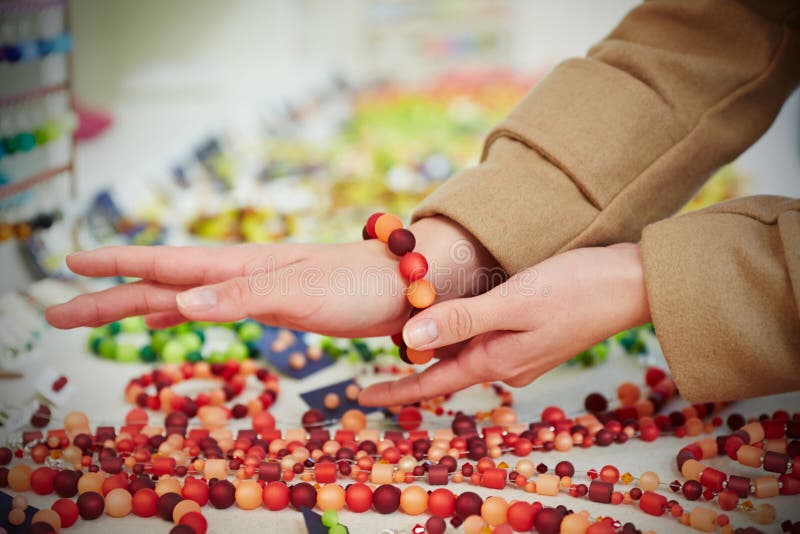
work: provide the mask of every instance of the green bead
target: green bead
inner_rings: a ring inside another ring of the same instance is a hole
[[[209,354],[207,358],[210,363],[224,363],[226,360],[226,356],[224,352],[218,351],[214,351]]]
[[[192,331],[192,326],[187,323],[181,323],[183,324],[176,325],[173,329],[176,334],[181,334],[188,333]]]
[[[165,344],[161,353],[161,357],[164,362],[174,364],[182,363],[186,358],[188,352],[183,344],[177,340],[174,339],[169,341]]]
[[[99,355],[100,346],[102,342],[105,339],[102,337],[96,337],[92,339],[91,338],[89,343],[91,351],[93,354],[97,354]]]
[[[139,351],[134,345],[127,343],[117,344],[116,355],[116,359],[121,362],[134,362],[139,360]]]
[[[323,525],[329,528],[339,524],[339,520],[337,511],[330,509],[325,511],[322,515],[321,521]]]
[[[146,330],[146,326],[142,317],[137,316],[135,317],[128,317],[123,319],[119,322],[120,328],[122,332],[131,333],[137,333],[142,332]]]
[[[226,352],[227,359],[231,359],[241,361],[247,359],[249,355],[249,351],[247,347],[244,343],[238,342],[231,345]]]
[[[38,129],[33,132],[37,144],[42,145],[49,141],[48,134],[46,129]]]
[[[198,328],[193,328],[192,332],[200,338],[202,344],[203,343],[204,343],[206,338],[205,333],[202,329]]]
[[[248,349],[249,357],[254,359],[259,357],[261,353],[256,342],[254,341],[250,341],[245,343]]]
[[[194,363],[198,362],[203,360],[202,354],[198,351],[192,351],[190,352],[189,352],[186,358],[189,362]]]
[[[328,533],[331,534],[348,534],[348,532],[347,528],[340,524],[336,524],[332,526],[329,529]]]
[[[17,148],[13,137],[5,137],[0,141],[2,144],[3,152],[8,155],[11,155],[17,152]]]
[[[355,348],[359,356],[366,362],[370,362],[374,360],[375,356],[366,344],[366,343],[361,340],[357,339],[353,339],[351,342],[353,347]]]
[[[238,332],[239,339],[244,342],[257,341],[261,337],[263,333],[263,329],[260,325],[255,322],[251,321],[246,321],[240,325]]]
[[[115,340],[112,338],[104,338],[100,343],[98,348],[98,352],[102,358],[113,359],[116,357],[116,349],[117,345]]]
[[[179,334],[176,338],[176,340],[183,344],[186,347],[187,351],[198,351],[202,345],[202,341],[198,335],[194,332],[190,331]]]
[[[140,351],[140,357],[142,361],[147,362],[152,362],[156,360],[156,353],[150,345],[145,345]]]
[[[171,335],[167,331],[163,330],[158,330],[153,333],[151,341],[151,345],[156,354],[163,352],[162,351],[167,342],[171,340]]]
[[[32,133],[28,132],[21,132],[15,136],[15,144],[21,152],[27,152],[33,149],[36,145],[36,141],[35,137]]]

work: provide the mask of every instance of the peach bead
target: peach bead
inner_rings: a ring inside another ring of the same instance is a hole
[[[739,430],[746,432],[750,438],[749,444],[752,444],[760,442],[764,439],[765,435],[764,428],[760,422],[754,422],[746,424]]]
[[[554,445],[556,450],[561,452],[565,452],[570,450],[573,446],[573,439],[569,433],[562,432],[556,435],[554,439]]]
[[[523,459],[518,461],[514,469],[519,473],[528,478],[532,477],[536,472],[536,467],[534,463],[527,459]]]
[[[648,471],[641,474],[639,481],[639,487],[644,491],[656,491],[658,488],[660,480],[659,476],[655,473],[651,471]]]
[[[392,464],[375,464],[372,466],[370,479],[373,484],[381,485],[384,484],[392,484],[394,467]]]
[[[188,513],[193,512],[201,513],[202,515],[202,510],[197,502],[191,499],[185,499],[178,502],[176,506],[173,509],[173,521],[175,524],[179,524],[182,517]]]
[[[345,501],[345,491],[339,484],[327,484],[327,485],[320,487],[317,493],[317,505],[321,511],[325,511],[332,510],[338,512],[344,507]]]
[[[228,472],[227,467],[227,463],[225,459],[207,459],[203,468],[203,476],[206,480],[210,480],[213,478],[220,480],[226,478]]]
[[[553,430],[549,428],[541,428],[537,433],[537,438],[544,442],[551,441],[555,440],[555,434]]]
[[[417,460],[413,456],[409,455],[404,455],[406,456],[401,457],[397,464],[398,468],[406,472],[411,472],[415,468],[417,464]]]
[[[423,365],[429,362],[433,358],[434,354],[434,349],[418,350],[410,348],[406,348],[406,354],[409,360],[413,363],[417,365]]]
[[[131,512],[132,506],[132,496],[127,489],[120,488],[113,489],[105,495],[105,513],[112,517],[118,518],[126,516]]]
[[[102,486],[105,479],[105,476],[98,472],[90,472],[82,475],[78,481],[78,493],[81,494],[92,491],[103,495]]]
[[[409,486],[402,490],[400,498],[400,509],[408,515],[419,515],[425,512],[427,508],[428,498],[428,493],[421,486]]]
[[[462,524],[465,534],[483,534],[484,530],[487,526],[486,522],[481,516],[475,515],[471,515],[466,518]]]
[[[761,476],[753,479],[754,489],[755,489],[754,493],[757,498],[762,499],[777,496],[779,493],[779,489],[778,478],[774,476]]]
[[[639,400],[641,393],[640,388],[635,384],[631,382],[624,382],[617,388],[617,395],[620,401],[623,406],[632,406]]]
[[[395,215],[391,214],[385,213],[376,220],[374,225],[376,238],[385,243],[388,241],[389,236],[394,230],[402,228],[403,226],[401,219]]]
[[[51,509],[40,509],[35,513],[31,519],[31,525],[38,522],[43,522],[52,526],[57,534],[61,528],[61,518],[59,514]],[[125,493],[128,493],[125,489]]]
[[[591,524],[588,518],[582,514],[573,513],[565,516],[564,517],[561,523],[559,534],[584,534]]]
[[[689,515],[689,519],[691,527],[697,530],[708,532],[713,532],[716,528],[716,519],[718,514],[711,509],[699,506],[695,506],[691,511]]]
[[[268,452],[272,454],[276,454],[287,447],[286,441],[282,439],[277,439],[270,441],[269,446]]]
[[[569,489],[572,484],[572,478],[568,476],[562,476],[560,479],[560,484],[562,489]]]
[[[540,474],[536,479],[536,491],[538,495],[553,496],[559,495],[560,477],[554,474]]]
[[[787,453],[787,446],[788,446],[786,438],[782,438],[780,439],[772,439],[764,440],[764,451],[770,451],[777,452],[785,454]]]
[[[517,414],[511,407],[505,406],[500,406],[491,411],[491,416],[492,422],[494,425],[506,427],[517,422]]]
[[[88,418],[85,413],[78,411],[74,411],[69,413],[65,416],[63,424],[64,428],[67,432],[80,428],[80,429],[89,428],[89,422]]]
[[[758,524],[765,525],[772,523],[776,517],[776,509],[771,504],[765,503],[757,506],[755,510],[756,520]]]
[[[397,470],[396,472],[395,470],[393,477],[393,481],[398,484],[403,483],[405,479],[407,473],[401,470]]]
[[[701,473],[706,466],[694,459],[690,459],[684,462],[681,468],[681,472],[685,478],[697,481],[699,481]]]
[[[757,448],[750,445],[742,445],[736,452],[738,462],[743,465],[758,468],[762,466],[762,457],[763,453],[762,449]]]
[[[697,442],[701,449],[703,454],[703,458],[712,458],[718,455],[718,448],[717,441],[712,438],[706,438]]]
[[[646,400],[642,400],[637,402],[634,406],[640,418],[649,416],[654,413],[654,406],[652,401]]]
[[[182,488],[180,483],[178,479],[170,477],[163,477],[158,480],[155,486],[155,492],[160,496],[161,496],[167,493],[173,493],[182,494]]]
[[[16,464],[7,472],[7,484],[10,489],[16,492],[23,492],[31,490],[30,480],[32,471],[31,467],[25,464]]]
[[[496,496],[489,496],[483,503],[481,507],[481,516],[490,526],[496,526],[505,523],[507,519],[507,513],[509,505],[503,498]]]
[[[344,430],[349,430],[357,433],[366,427],[367,422],[365,414],[359,410],[355,409],[351,409],[344,413],[341,418],[341,425]]]
[[[235,500],[238,507],[247,510],[257,509],[262,504],[262,487],[254,480],[241,480],[235,492]]]
[[[432,285],[426,279],[418,279],[410,284],[406,291],[406,295],[409,302],[413,307],[422,309],[429,307],[434,303],[436,296],[436,292]]]
[[[9,523],[13,526],[19,526],[25,521],[26,517],[25,511],[20,508],[13,508],[8,514],[7,518]]]
[[[82,453],[81,449],[74,445],[69,445],[63,450],[62,454],[62,458],[68,463],[73,465],[81,461]]]
[[[688,436],[696,436],[701,434],[704,430],[705,424],[698,418],[691,418],[686,420],[685,425]]]

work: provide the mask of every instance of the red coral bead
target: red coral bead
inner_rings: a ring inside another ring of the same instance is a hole
[[[410,282],[423,278],[426,274],[428,270],[428,265],[427,261],[423,255],[416,252],[411,252],[406,254],[400,259],[399,268],[401,275]]]
[[[377,237],[375,230],[375,223],[384,213],[380,212],[376,212],[369,217],[365,226],[366,233],[368,234],[369,238],[373,239]]]

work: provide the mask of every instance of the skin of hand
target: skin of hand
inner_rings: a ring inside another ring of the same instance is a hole
[[[409,347],[419,349],[460,347],[420,373],[394,381],[375,384],[364,389],[359,396],[360,404],[370,406],[389,406],[407,404],[457,391],[475,384],[500,380],[513,387],[523,387],[554,367],[613,334],[650,321],[650,314],[638,244],[625,243],[606,247],[576,249],[550,258],[513,276],[505,282],[480,295],[437,303],[416,315],[403,328],[403,338]]]
[[[405,296],[406,282],[398,275],[398,260],[381,241],[370,241],[334,245],[274,244],[260,245],[254,244],[216,247],[108,247],[72,255],[67,260],[69,268],[77,274],[92,277],[123,276],[140,280],[97,292],[81,295],[66,303],[51,307],[46,312],[47,321],[56,328],[97,326],[131,316],[144,316],[149,328],[164,328],[189,320],[228,322],[250,317],[268,324],[329,335],[347,337],[389,335],[399,332],[412,311]],[[410,226],[417,239],[416,249],[427,258],[435,277],[431,277],[441,300],[475,294],[487,288],[455,282],[494,265],[494,261],[469,234],[446,218],[434,217],[421,220]],[[465,257],[452,253],[454,246],[466,247],[472,252]]]

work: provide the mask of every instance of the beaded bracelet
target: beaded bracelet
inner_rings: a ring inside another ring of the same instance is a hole
[[[422,254],[414,251],[416,240],[414,234],[409,230],[404,228],[400,218],[392,214],[376,212],[369,217],[362,231],[362,236],[365,240],[377,239],[387,244],[390,251],[400,257],[399,266],[399,271],[402,277],[409,282],[406,292],[406,296],[409,302],[415,309],[412,315],[418,311],[429,307],[435,302],[436,292],[432,284],[423,278],[428,273],[428,262]],[[427,363],[432,359],[434,354],[434,350],[416,350],[407,347],[402,339],[402,333],[391,336],[393,341],[399,348],[399,353],[402,360],[407,363],[421,365]]]

